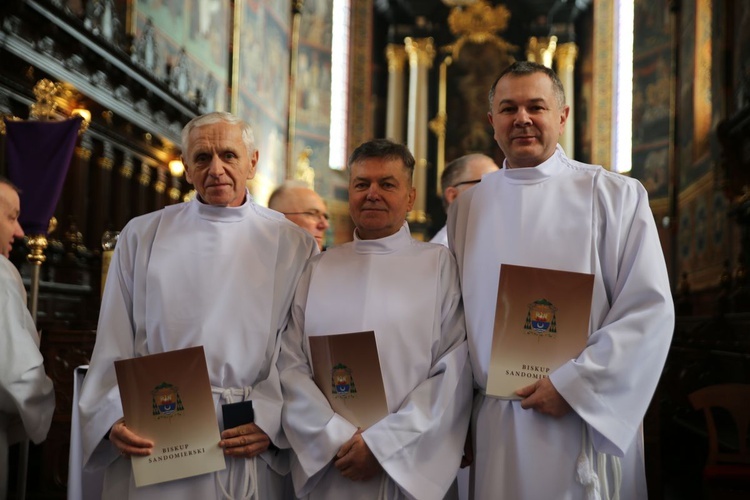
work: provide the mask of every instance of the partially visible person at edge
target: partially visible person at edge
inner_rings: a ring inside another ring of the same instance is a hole
[[[308,499],[430,499],[455,498],[455,490],[449,490],[454,481],[464,447],[471,405],[471,370],[469,366],[459,285],[454,259],[446,247],[414,240],[404,219],[416,199],[412,181],[414,158],[406,147],[381,138],[361,144],[349,157],[349,210],[355,226],[354,241],[330,249],[310,260],[301,279],[293,302],[291,325],[284,335],[279,364],[284,399],[283,426],[292,447],[292,476],[297,496]],[[312,379],[308,338],[313,336],[374,330],[389,414],[364,430],[334,411]]]
[[[304,229],[314,237],[320,250],[324,249],[326,232],[330,225],[328,211],[322,198],[305,184],[299,181],[286,181],[272,192],[268,202],[268,207],[282,213],[288,219]]]
[[[250,126],[229,113],[215,112],[192,119],[182,131],[182,149],[187,179],[198,192],[193,200],[135,218],[123,229],[114,253],[102,301],[97,338],[89,370],[83,384],[80,401],[84,462],[87,467],[107,467],[102,498],[163,499],[282,498],[284,477],[288,467],[269,446],[286,447],[280,423],[282,400],[276,365],[281,331],[285,328],[294,290],[307,258],[319,251],[312,237],[278,213],[254,203],[245,185],[255,174],[258,155]],[[153,452],[153,442],[132,432],[124,421],[113,361],[200,345],[204,347],[222,440],[218,443],[227,458],[227,470],[136,488],[129,457],[146,456]],[[251,399],[255,416],[254,423],[224,429],[221,405]]]
[[[572,499],[615,498],[639,500],[647,497],[642,430],[642,420],[657,385],[668,352],[674,325],[674,308],[663,254],[645,189],[637,180],[569,159],[557,143],[569,117],[562,85],[553,71],[535,63],[517,62],[502,72],[489,92],[490,110],[488,115],[496,140],[506,157],[501,171],[485,175],[480,183],[457,199],[448,213],[449,243],[456,256],[460,272],[471,360],[476,384],[483,392],[486,387],[500,267],[503,263],[587,273],[595,275],[588,344],[581,354],[540,380],[517,391],[519,402],[479,395],[475,401],[472,421],[475,461],[474,494],[477,499]]]
[[[0,176],[0,400],[0,500],[7,498],[9,445],[29,439],[38,444],[45,439],[50,428],[55,405],[55,396],[52,382],[45,372],[42,355],[39,350],[40,339],[32,317],[27,308],[27,295],[18,269],[8,260],[14,239],[23,237],[24,233],[19,223],[20,201],[17,188],[8,180]]]
[[[498,166],[489,156],[478,153],[472,153],[460,157],[448,163],[443,171],[440,181],[443,208],[446,212],[455,199],[466,190],[480,182],[483,175],[498,170]],[[433,237],[430,242],[448,246],[447,231],[447,225],[444,225]]]

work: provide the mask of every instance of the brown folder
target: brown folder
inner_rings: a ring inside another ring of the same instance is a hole
[[[136,486],[143,486],[221,470],[226,467],[222,449],[218,445],[220,436],[203,347],[200,346],[124,360],[116,361],[115,366],[126,425],[137,434],[153,441],[155,445],[150,456],[131,458]]]
[[[310,336],[309,340],[314,381],[329,402],[334,411],[358,427],[365,429],[389,414],[374,331],[315,336]]]
[[[577,357],[585,347],[587,341],[594,279],[594,275],[556,270],[502,264],[500,273],[496,310],[486,394],[505,399],[522,399],[514,392],[545,377],[566,362]]]

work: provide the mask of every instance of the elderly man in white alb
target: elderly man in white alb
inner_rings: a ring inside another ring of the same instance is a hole
[[[332,248],[310,260],[299,284],[292,309],[292,322],[284,335],[279,367],[284,397],[283,426],[293,450],[292,475],[297,496],[309,499],[445,499],[459,466],[467,430],[472,390],[457,272],[452,254],[443,246],[416,241],[411,237],[405,218],[416,197],[411,178],[415,160],[406,147],[381,139],[362,144],[350,155],[349,208],[356,228],[353,242]],[[366,429],[360,429],[335,412],[311,378],[308,337],[360,331],[375,331],[389,414]]]
[[[280,420],[282,401],[276,365],[280,333],[286,325],[292,297],[306,260],[318,250],[312,237],[280,214],[253,203],[245,182],[254,176],[258,157],[250,126],[228,113],[214,112],[194,119],[183,128],[182,147],[187,179],[195,186],[198,196],[190,202],[174,205],[132,220],[121,233],[110,268],[102,302],[96,343],[80,399],[84,462],[89,466],[107,466],[102,498],[160,499],[281,498],[285,469],[269,446],[285,446]],[[117,360],[185,348],[203,344],[217,412],[217,422],[221,422],[221,404],[251,399],[255,415],[254,423],[222,430],[220,444],[227,459],[227,470],[138,488],[134,484],[129,456],[148,456],[154,443],[128,430],[122,411],[113,363]]]
[[[328,211],[322,198],[305,184],[300,181],[290,181],[285,182],[274,191],[269,198],[268,207],[282,213],[288,219],[307,231],[315,238],[320,250],[324,249],[325,235],[330,225]]]
[[[440,181],[443,207],[446,211],[459,195],[481,181],[483,175],[498,170],[498,167],[492,159],[486,155],[478,153],[472,153],[457,158],[448,163],[443,171]],[[433,237],[430,242],[448,246],[447,231],[447,225],[444,225]]]
[[[28,439],[38,444],[45,439],[50,427],[55,405],[55,396],[52,382],[46,375],[39,349],[40,340],[33,320],[27,308],[26,292],[17,269],[8,259],[14,239],[23,237],[24,233],[18,221],[20,210],[20,202],[17,190],[7,179],[0,177],[0,500],[4,500],[7,496],[8,460],[8,445]]]
[[[669,348],[675,319],[670,285],[657,231],[645,189],[637,180],[569,159],[557,144],[568,115],[562,84],[553,71],[541,65],[518,61],[503,72],[491,89],[489,118],[496,140],[506,157],[502,170],[484,176],[481,183],[458,198],[448,214],[449,243],[455,253],[460,272],[472,366],[477,387],[486,389],[500,270],[502,263],[594,274],[594,288],[587,345],[581,354],[539,381],[516,391],[523,399],[510,401],[479,395],[473,411],[475,498],[524,499],[566,499],[617,498],[635,500],[647,498],[641,423],[659,379]]]

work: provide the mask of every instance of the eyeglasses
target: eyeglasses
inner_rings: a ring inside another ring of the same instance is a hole
[[[453,185],[452,187],[457,187],[463,185],[471,184],[475,184],[481,182],[481,177],[480,179],[470,180],[459,182]]]
[[[329,220],[329,214],[318,210],[308,210],[310,211],[296,212],[281,212],[285,215],[301,215],[316,219],[316,220],[323,219],[327,221]]]

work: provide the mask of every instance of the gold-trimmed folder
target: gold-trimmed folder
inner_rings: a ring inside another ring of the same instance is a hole
[[[374,331],[326,335],[310,336],[309,341],[314,381],[329,402],[334,411],[358,427],[365,429],[389,414]]]
[[[502,264],[500,274],[486,394],[503,399],[522,399],[514,392],[545,377],[566,362],[577,357],[585,347],[587,342],[594,280],[594,275],[567,271]]]
[[[226,465],[222,449],[218,446],[220,436],[203,347],[199,346],[117,361],[115,366],[126,425],[135,433],[155,443],[152,454],[144,457],[131,457],[135,483],[138,487],[226,469]]]

